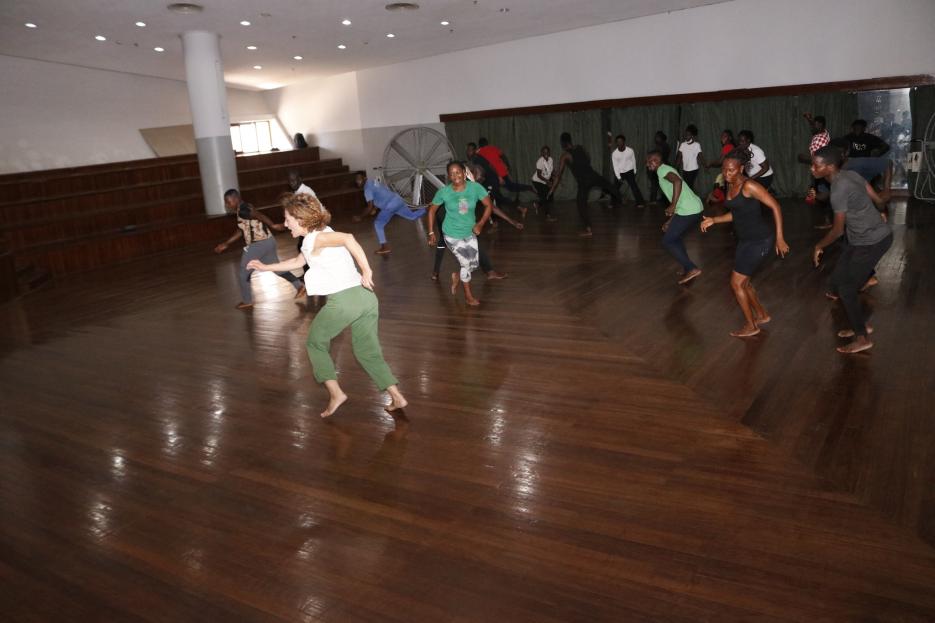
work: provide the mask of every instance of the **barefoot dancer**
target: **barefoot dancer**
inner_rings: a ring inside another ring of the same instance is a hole
[[[851,326],[850,330],[839,331],[838,336],[842,338],[855,337],[852,342],[836,350],[846,354],[861,352],[871,348],[874,344],[869,338],[872,329],[865,321],[858,296],[861,286],[867,283],[876,266],[893,242],[892,230],[881,213],[885,210],[890,190],[885,188],[879,196],[871,185],[856,172],[842,169],[844,154],[836,147],[828,146],[814,152],[811,170],[814,177],[823,178],[831,184],[831,203],[834,214],[832,229],[814,246],[813,261],[817,268],[825,248],[839,238],[846,230],[848,243],[831,276],[829,298],[840,298]]]
[[[452,251],[460,266],[460,273],[451,273],[451,294],[456,294],[459,281],[463,286],[466,303],[472,306],[478,306],[481,302],[474,297],[470,289],[471,274],[479,265],[479,251],[477,237],[490,217],[492,205],[487,191],[480,185],[467,179],[464,165],[460,162],[450,162],[447,168],[447,173],[450,183],[438,191],[429,208],[428,226],[429,230],[428,241],[431,246],[436,246],[436,234],[434,229],[436,213],[440,207],[444,207],[446,214],[442,227],[442,231],[447,247]],[[475,222],[475,207],[478,201],[482,202],[485,208],[480,220]]]
[[[245,244],[241,258],[238,281],[241,292],[241,301],[236,305],[236,309],[248,309],[253,307],[253,301],[250,280],[253,271],[249,267],[248,263],[255,259],[262,259],[269,262],[279,262],[276,242],[270,230],[285,231],[283,224],[275,224],[264,214],[255,209],[252,205],[242,200],[240,193],[235,189],[229,189],[223,194],[226,211],[236,214],[238,231],[229,238],[215,247],[214,252],[218,254],[222,253],[241,238]],[[288,271],[277,272],[277,275],[290,282],[296,290],[296,299],[306,294],[301,278]],[[294,268],[303,268],[301,264]]]
[[[352,217],[355,222],[360,222],[364,216],[371,214],[375,209],[379,209],[379,213],[374,222],[374,227],[380,247],[374,252],[378,254],[385,255],[391,253],[385,234],[385,227],[394,216],[399,216],[407,220],[414,221],[418,220],[427,212],[424,208],[410,209],[401,196],[388,187],[367,178],[365,173],[361,171],[356,174],[355,183],[357,187],[363,189],[367,205],[363,214]]]
[[[615,205],[621,205],[621,198],[617,191],[611,184],[592,168],[590,158],[582,146],[574,144],[570,133],[564,131],[560,137],[560,143],[563,151],[558,172],[549,190],[548,196],[551,197],[558,186],[567,167],[572,172],[577,184],[577,206],[583,230],[579,235],[583,237],[592,237],[592,232],[588,204],[588,198],[591,188],[597,187],[611,196]]]
[[[734,268],[731,274],[730,285],[743,313],[746,323],[741,329],[730,333],[733,337],[749,337],[760,333],[759,325],[770,322],[770,316],[760,302],[751,282],[751,277],[773,248],[781,258],[790,250],[784,238],[782,215],[778,202],[760,183],[746,177],[744,170],[750,155],[745,149],[737,149],[725,156],[722,165],[722,173],[728,185],[725,206],[731,210],[724,215],[704,218],[700,226],[703,232],[716,223],[732,222],[738,240]],[[771,210],[775,226],[775,235],[763,217],[761,205]]]
[[[657,175],[662,193],[671,201],[664,213],[671,218],[663,226],[664,235],[662,241],[663,246],[682,266],[681,277],[677,283],[684,285],[703,273],[689,258],[682,239],[686,233],[694,228],[701,222],[703,207],[700,199],[682,179],[673,167],[663,163],[663,154],[658,150],[651,150],[647,156],[646,165],[649,172]]]
[[[327,302],[316,316],[309,329],[307,350],[316,380],[325,385],[331,399],[320,417],[330,417],[347,398],[338,383],[335,367],[329,353],[331,341],[347,327],[351,326],[353,354],[380,390],[388,392],[392,402],[384,408],[390,412],[404,408],[408,403],[399,390],[396,380],[383,357],[378,337],[378,302],[373,290],[373,278],[366,254],[351,234],[335,232],[329,227],[330,213],[312,196],[301,194],[283,198],[285,224],[294,237],[304,236],[302,253],[293,259],[269,265],[253,259],[247,267],[260,271],[289,271],[308,263],[309,269],[304,276],[309,294],[327,295]],[[355,266],[355,259],[362,273]]]

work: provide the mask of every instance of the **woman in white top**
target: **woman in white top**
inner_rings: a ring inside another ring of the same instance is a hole
[[[682,170],[682,177],[687,186],[692,189],[700,168],[704,166],[704,160],[701,146],[696,139],[698,131],[695,125],[691,124],[686,126],[683,136],[683,141],[678,145],[676,160],[676,168]]]
[[[547,220],[553,222],[558,219],[551,214],[553,198],[549,194],[549,189],[554,176],[554,161],[551,155],[551,151],[549,146],[543,146],[540,151],[540,157],[537,161],[535,166],[536,170],[532,177],[532,183],[539,197],[538,203],[542,207]]]
[[[329,353],[331,340],[350,325],[352,333],[352,347],[355,357],[380,390],[390,393],[391,403],[384,408],[390,412],[404,408],[408,403],[399,390],[397,381],[383,357],[378,337],[378,301],[373,291],[373,278],[366,254],[351,234],[335,232],[328,226],[331,216],[315,197],[304,194],[283,197],[285,224],[294,237],[304,236],[301,254],[290,260],[268,265],[254,259],[247,267],[260,271],[290,271],[307,263],[309,267],[305,274],[306,289],[310,295],[327,295],[327,303],[317,314],[309,329],[307,350],[315,378],[327,388],[331,399],[320,417],[330,417],[347,398],[338,383],[335,367]],[[362,271],[358,272],[355,261]]]

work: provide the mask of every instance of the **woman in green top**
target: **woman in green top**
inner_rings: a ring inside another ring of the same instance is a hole
[[[664,213],[671,218],[663,226],[664,235],[662,243],[665,248],[681,265],[683,270],[680,274],[679,284],[685,284],[701,275],[702,271],[689,258],[682,238],[689,231],[698,227],[702,219],[703,204],[688,184],[685,184],[674,168],[663,163],[661,151],[653,150],[648,153],[646,164],[649,171],[657,173],[660,188],[670,202]]]
[[[451,273],[451,293],[456,294],[459,282],[463,285],[466,303],[475,307],[481,303],[473,295],[470,288],[471,274],[479,266],[479,250],[477,238],[492,213],[492,205],[487,190],[480,185],[467,179],[463,162],[450,162],[447,168],[449,184],[437,192],[429,207],[428,226],[429,231],[428,240],[431,247],[436,244],[435,224],[436,212],[443,205],[445,209],[445,218],[442,224],[442,232],[447,246],[453,253],[460,266],[460,273]],[[484,204],[484,211],[479,221],[475,222],[475,206],[479,200]]]

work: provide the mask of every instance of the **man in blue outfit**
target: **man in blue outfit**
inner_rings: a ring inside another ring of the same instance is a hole
[[[379,208],[379,213],[375,219],[374,226],[380,247],[376,250],[377,254],[385,255],[390,253],[391,249],[387,243],[384,229],[387,223],[396,215],[412,221],[420,219],[427,211],[423,208],[412,210],[396,192],[381,183],[369,180],[364,172],[358,172],[355,180],[357,187],[363,189],[367,207],[363,215],[369,215]],[[363,216],[357,216],[353,219],[359,222]]]

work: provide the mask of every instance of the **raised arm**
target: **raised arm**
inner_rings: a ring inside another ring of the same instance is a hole
[[[298,269],[303,267],[305,263],[305,257],[300,253],[293,258],[272,264],[264,264],[256,259],[250,261],[247,265],[247,269],[252,270],[256,270],[262,272],[274,271],[275,272],[287,272]]]

